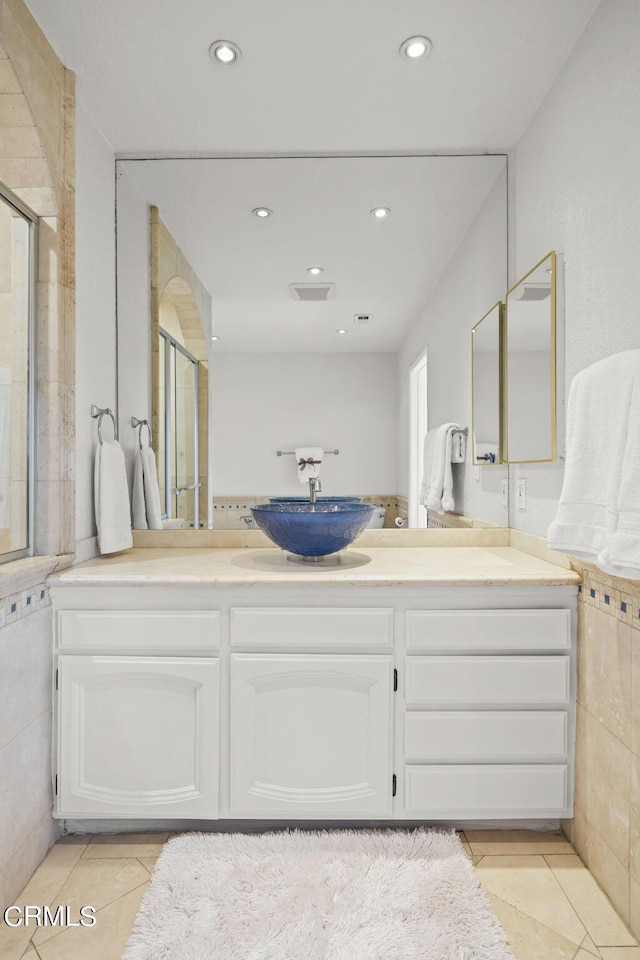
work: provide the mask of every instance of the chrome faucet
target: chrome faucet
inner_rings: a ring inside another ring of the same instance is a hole
[[[311,477],[309,480],[309,499],[310,503],[316,503],[317,499],[317,494],[322,491],[322,487],[320,479],[317,477]]]

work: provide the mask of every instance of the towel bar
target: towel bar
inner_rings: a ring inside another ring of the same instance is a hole
[[[109,408],[100,408],[93,404],[92,404],[90,409],[91,417],[98,420],[98,439],[101,446],[104,443],[101,432],[102,420],[105,415],[110,417],[113,423],[114,439],[118,440],[118,432],[115,417],[112,410]]]
[[[295,455],[295,451],[284,451],[278,450],[276,453],[278,457],[285,455]],[[324,454],[339,455],[339,449],[332,450],[324,450]]]

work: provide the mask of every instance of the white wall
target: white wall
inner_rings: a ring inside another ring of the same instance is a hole
[[[501,173],[455,253],[423,312],[411,330],[399,355],[399,435],[398,442],[399,488],[401,495],[409,496],[409,369],[423,350],[428,348],[428,424],[429,430],[443,422],[456,421],[471,428],[471,328],[499,300],[503,299],[506,288],[506,175]],[[501,506],[501,479],[507,475],[507,468],[500,465],[481,467],[475,472],[470,462],[471,450],[468,444],[466,464],[454,466],[456,512],[501,524],[508,523],[507,510]]]
[[[76,439],[76,535],[79,556],[90,556],[94,552],[91,540],[96,534],[93,503],[93,468],[96,437],[96,422],[89,417],[91,403],[116,409],[115,253],[115,164],[113,151],[92,122],[81,103],[77,101],[76,110]],[[111,425],[105,425],[105,435],[110,436]]]
[[[638,53],[640,46],[640,4],[635,0],[603,0],[529,127],[512,153],[510,168],[510,281],[511,285],[551,248],[563,253],[566,261],[565,304],[566,322],[566,390],[577,371],[610,354],[640,347],[640,109],[640,76]],[[543,535],[554,516],[563,475],[562,463],[512,467],[512,482],[521,476],[527,480],[527,510],[512,509],[511,525]]]
[[[320,471],[325,494],[395,494],[397,490],[397,355],[389,353],[339,354],[218,354],[214,355],[212,370],[213,396],[213,496],[300,494],[307,492],[297,479],[295,457],[277,457],[276,452],[313,444],[341,450],[338,456],[327,455]]]

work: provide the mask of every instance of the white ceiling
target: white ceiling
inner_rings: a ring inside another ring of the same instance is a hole
[[[215,349],[227,352],[397,351],[492,186],[500,179],[496,189],[506,191],[505,158],[498,156],[442,158],[341,158],[120,161],[117,176],[130,178],[146,204],[154,204],[213,298],[213,332],[220,337]],[[293,301],[288,284],[315,281],[305,271],[313,265],[324,267],[320,280],[336,283],[336,299],[318,303]],[[369,213],[374,206],[386,206],[392,211],[386,220],[377,220]],[[353,313],[374,313],[371,324],[354,326]],[[274,215],[263,221],[251,214],[256,206],[270,207]],[[119,191],[119,216],[127,213],[121,207],[123,192]],[[146,217],[144,205],[137,205],[140,217]],[[337,328],[347,328],[348,335],[337,335]],[[469,317],[469,328],[479,318]]]
[[[78,96],[117,154],[141,155],[210,153],[231,155],[239,153],[468,152],[500,151],[518,140],[600,0],[300,0],[27,0],[28,6],[65,63],[78,73]],[[241,61],[230,69],[217,66],[207,57],[210,42],[222,38],[237,42],[244,53]],[[419,32],[433,40],[433,52],[425,62],[407,62],[397,54],[401,41]]]

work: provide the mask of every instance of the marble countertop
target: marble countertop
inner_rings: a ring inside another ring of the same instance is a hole
[[[141,548],[85,562],[49,577],[50,586],[219,586],[232,587],[300,584],[370,586],[445,585],[574,585],[581,581],[575,572],[511,547],[440,547],[385,547],[351,548],[315,564],[287,558],[281,550],[266,548]]]

